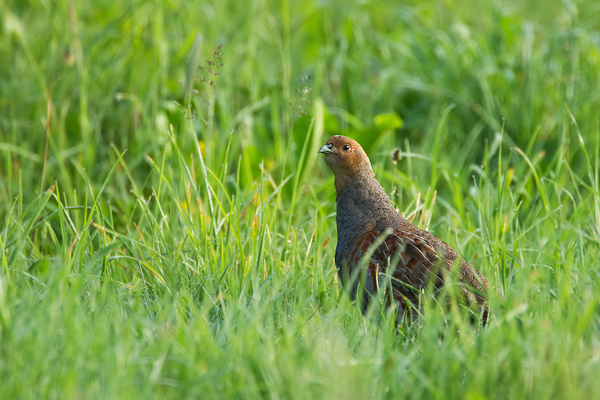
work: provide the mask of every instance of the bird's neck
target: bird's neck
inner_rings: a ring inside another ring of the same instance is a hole
[[[394,229],[399,226],[401,217],[395,209],[384,190],[375,177],[371,176],[366,179],[350,179],[344,187],[337,192],[337,214],[336,218],[338,235],[338,245],[344,246],[359,235],[375,229],[380,232],[390,228]]]

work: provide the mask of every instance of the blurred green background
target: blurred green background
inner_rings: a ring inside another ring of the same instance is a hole
[[[598,99],[598,5],[593,2],[491,2],[485,5],[469,1],[404,4],[381,2],[176,2],[98,2],[92,3],[2,1],[2,110],[3,176],[20,169],[24,188],[46,187],[60,177],[70,189],[81,184],[74,163],[96,174],[106,173],[115,157],[111,146],[128,151],[132,172],[137,181],[143,181],[149,171],[142,160],[145,154],[156,156],[168,141],[168,124],[175,124],[179,135],[182,111],[173,101],[185,104],[186,79],[194,51],[198,51],[197,62],[204,67],[218,45],[223,44],[221,74],[213,79],[221,91],[217,92],[195,78],[192,86],[212,99],[210,107],[196,96],[193,106],[201,115],[195,121],[196,136],[207,144],[206,165],[214,170],[220,165],[230,132],[234,135],[230,157],[234,162],[245,147],[255,176],[258,162],[264,157],[269,169],[280,173],[291,125],[296,118],[301,77],[310,76],[308,100],[324,99],[326,133],[345,133],[357,137],[371,154],[410,141],[411,147],[427,155],[434,146],[432,138],[437,122],[451,105],[439,148],[464,148],[464,154],[457,162],[463,167],[480,162],[485,141],[504,128],[507,145],[527,148],[533,136],[533,149],[555,154],[567,116],[566,105],[572,110],[584,135],[595,134]],[[389,137],[373,120],[380,113],[397,113],[405,123]],[[40,181],[48,100],[51,100],[49,154],[45,183]],[[302,145],[305,125],[296,132],[294,156]]]
[[[0,1],[0,382],[0,398],[469,398],[594,398],[600,391],[596,378],[600,372],[599,251],[600,200],[598,194],[600,86],[600,3],[596,1],[278,1]],[[315,152],[334,133],[358,139],[370,156],[375,172],[400,212],[456,248],[485,275],[506,300],[492,294],[493,320],[485,329],[471,325],[458,313],[447,314],[433,302],[417,327],[394,328],[392,319],[364,318],[346,298],[335,277],[335,196],[331,173]]]

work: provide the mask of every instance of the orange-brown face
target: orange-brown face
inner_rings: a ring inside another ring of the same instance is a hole
[[[344,176],[349,177],[366,168],[371,171],[370,160],[358,142],[350,138],[340,135],[336,135],[331,137],[327,140],[327,144],[320,148],[319,153],[325,154],[325,162],[333,172],[336,178],[340,178]]]

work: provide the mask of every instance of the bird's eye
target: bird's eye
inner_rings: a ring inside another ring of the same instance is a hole
[[[350,148],[351,147],[347,144],[346,144],[342,146],[342,148],[344,151],[348,151]]]

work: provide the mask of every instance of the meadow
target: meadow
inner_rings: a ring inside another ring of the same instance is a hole
[[[600,3],[590,0],[511,1],[507,0],[349,1],[344,0],[96,1],[0,0],[0,399],[276,398],[281,399],[590,399],[600,397],[600,164]],[[363,316],[340,287],[333,260],[336,242],[334,178],[317,151],[333,133],[358,139],[369,155],[378,178],[401,213],[450,244],[490,280],[491,319],[486,327],[470,323],[467,314],[427,300],[422,318],[414,325],[396,327],[392,316]]]

